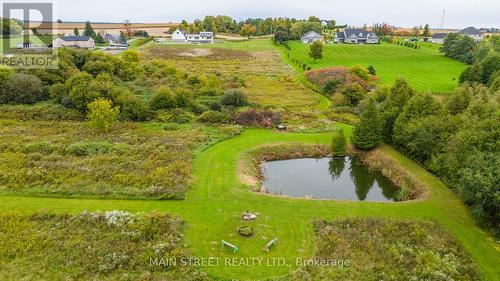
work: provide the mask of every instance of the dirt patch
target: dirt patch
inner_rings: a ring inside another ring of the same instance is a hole
[[[188,57],[203,57],[208,56],[212,53],[210,49],[196,48],[194,49],[190,49],[185,52],[180,53],[178,54],[179,56]]]
[[[146,57],[154,58],[171,59],[177,59],[181,58],[186,59],[195,59],[199,58],[215,60],[247,59],[252,59],[253,57],[251,53],[244,51],[229,49],[209,47],[198,47],[167,45],[159,45],[147,49],[145,52]]]

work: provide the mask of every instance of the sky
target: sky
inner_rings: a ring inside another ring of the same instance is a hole
[[[237,20],[242,20],[247,18],[284,17],[306,18],[312,14],[322,19],[335,19],[337,23],[358,26],[365,24],[370,25],[375,22],[386,22],[399,27],[410,27],[428,24],[433,28],[440,26],[443,10],[445,10],[444,28],[461,28],[469,26],[482,27],[500,27],[500,0],[415,0],[411,1],[399,0],[306,0],[297,1],[291,0],[254,0],[250,1],[234,0],[91,0],[54,0],[57,17],[65,21],[122,22],[126,20],[133,22],[180,22],[183,18],[189,21],[209,15],[228,15]],[[2,2],[19,2],[19,0],[0,0]]]

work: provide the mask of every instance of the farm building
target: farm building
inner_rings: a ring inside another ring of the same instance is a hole
[[[323,39],[323,37],[321,35],[314,31],[310,31],[306,33],[301,37],[301,40],[302,42],[308,44],[317,41],[322,41]]]
[[[95,48],[95,41],[91,37],[85,36],[62,36],[64,37],[59,37],[54,39],[52,42],[52,48],[69,47],[81,48],[90,49]]]
[[[172,40],[175,41],[183,42],[202,43],[214,43],[214,36],[213,32],[201,32],[198,34],[188,34],[179,29],[176,29],[172,34]]]
[[[457,32],[459,33],[459,34],[467,36],[473,39],[477,42],[481,41],[483,39],[481,31],[477,29],[474,27],[468,27]]]
[[[337,43],[363,44],[379,44],[379,37],[375,33],[362,29],[354,29],[348,28],[343,31],[335,33],[334,38],[334,42]]]
[[[448,34],[449,33],[434,33],[433,35],[432,33],[431,41],[432,43],[443,44],[444,42],[444,40]]]

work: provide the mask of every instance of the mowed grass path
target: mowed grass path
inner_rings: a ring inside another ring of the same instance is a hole
[[[116,209],[134,212],[146,212],[157,210],[180,216],[187,223],[185,242],[193,254],[198,257],[239,258],[264,258],[264,264],[252,266],[227,266],[223,263],[216,267],[203,268],[213,276],[221,276],[243,280],[253,280],[285,275],[295,268],[295,257],[309,258],[313,255],[315,238],[312,222],[321,219],[327,220],[342,219],[348,217],[367,217],[434,220],[442,224],[469,251],[487,280],[500,280],[500,257],[499,244],[475,225],[467,209],[450,189],[421,167],[406,158],[387,145],[381,149],[398,162],[412,174],[426,184],[432,196],[424,201],[400,203],[384,203],[321,201],[301,199],[289,199],[253,193],[238,180],[238,163],[247,152],[264,145],[290,143],[328,144],[332,134],[301,134],[283,133],[265,130],[248,130],[238,137],[213,145],[197,155],[194,163],[192,184],[185,201],[150,201],[40,198],[0,196],[0,210],[18,210],[35,211],[43,209],[59,212],[77,213],[86,210],[111,210]],[[236,233],[236,228],[244,224],[239,217],[246,209],[259,213],[258,219],[250,224],[256,229],[256,234],[251,238],[241,238]],[[241,251],[235,254],[228,250],[221,249],[219,245],[221,239],[229,241],[239,246]],[[262,251],[264,244],[273,237],[280,239],[277,247],[267,254]],[[266,264],[272,258],[285,258],[288,263],[284,266],[275,266]],[[351,126],[339,125],[344,127],[348,137],[351,133]]]
[[[313,68],[321,68],[333,66],[352,66],[358,64],[365,66],[373,65],[383,85],[391,86],[397,78],[404,78],[416,89],[420,91],[445,92],[449,92],[458,86],[458,79],[462,71],[465,69],[466,65],[446,57],[434,48],[426,47],[419,49],[414,49],[397,45],[384,43],[376,45],[325,44],[324,49],[323,58],[315,63],[309,56],[309,45],[295,41],[288,43],[291,48],[290,57],[300,60]]]

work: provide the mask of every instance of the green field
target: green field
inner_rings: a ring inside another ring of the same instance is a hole
[[[458,86],[458,78],[466,65],[446,57],[439,53],[437,49],[433,48],[424,47],[420,49],[415,49],[391,44],[371,45],[324,44],[323,59],[319,60],[315,63],[309,56],[309,45],[294,41],[288,44],[291,48],[290,57],[297,59],[313,68],[321,68],[333,66],[352,66],[358,64],[365,66],[373,65],[382,84],[388,86],[393,84],[396,79],[403,77],[416,89],[420,91],[445,92],[451,91]]]
[[[314,250],[315,238],[313,221],[322,219],[326,220],[341,219],[348,217],[369,217],[403,219],[432,220],[439,222],[461,243],[470,254],[487,280],[500,280],[500,256],[497,243],[488,235],[475,225],[467,209],[451,190],[424,169],[387,146],[382,147],[383,151],[426,185],[432,195],[429,199],[422,201],[389,204],[383,203],[324,201],[279,198],[253,193],[238,181],[237,165],[240,159],[248,152],[263,145],[295,142],[315,144],[330,142],[330,134],[301,134],[279,133],[263,130],[250,130],[237,137],[217,144],[198,154],[194,162],[193,181],[185,201],[147,201],[39,198],[4,196],[0,207],[1,211],[21,209],[34,211],[42,209],[60,212],[78,213],[84,210],[112,210],[116,209],[134,212],[145,212],[157,210],[179,216],[187,222],[185,242],[193,254],[199,257],[284,258],[291,263],[296,257],[312,257]],[[242,267],[222,266],[204,268],[209,274],[231,278],[243,278],[247,280],[287,275],[294,267],[264,266]],[[246,210],[251,210],[260,214],[258,220],[250,223],[258,233],[249,240],[235,235],[235,229],[242,224],[239,216]],[[220,249],[219,242],[223,239],[228,240],[238,245],[242,251],[236,254]],[[267,254],[262,252],[262,246],[272,237],[277,237],[281,240],[277,247]],[[348,133],[351,127],[343,126]]]

